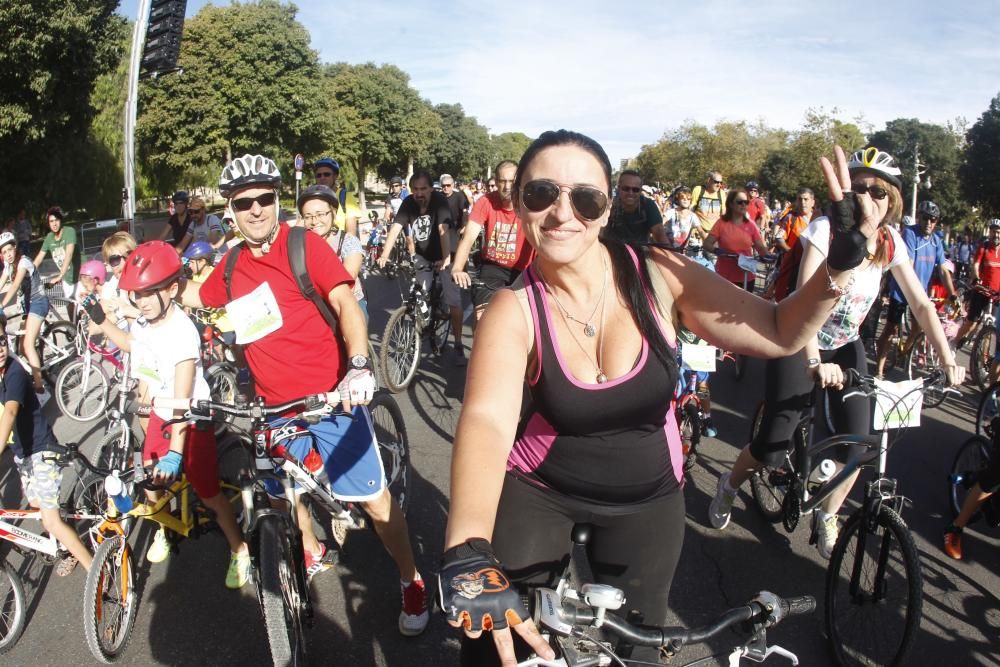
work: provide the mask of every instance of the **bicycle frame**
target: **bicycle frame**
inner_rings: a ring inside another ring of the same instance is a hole
[[[41,520],[41,509],[14,510],[0,508],[0,538],[12,543],[18,547],[43,553],[54,558],[63,547],[54,536],[45,537],[14,525],[10,521]],[[69,513],[61,512],[63,519],[80,520],[100,520],[102,515],[93,515],[81,513]]]

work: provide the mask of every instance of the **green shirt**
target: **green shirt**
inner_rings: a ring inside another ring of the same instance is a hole
[[[70,244],[76,246],[77,242],[77,233],[72,227],[62,226],[61,238],[57,239],[54,232],[49,232],[44,241],[42,247],[42,251],[51,253],[52,258],[61,272],[65,263],[69,264],[64,274],[63,281],[73,283],[76,281],[76,276],[74,264],[74,257],[67,254],[66,249]]]

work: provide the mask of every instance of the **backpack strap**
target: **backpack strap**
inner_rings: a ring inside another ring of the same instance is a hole
[[[231,286],[234,269],[242,248],[242,244],[236,244],[227,254],[224,269],[223,276],[227,297],[227,301],[233,301]]]
[[[312,301],[336,336],[337,330],[337,319],[326,300],[317,293],[314,285],[309,275],[306,263],[305,239],[306,231],[305,227],[293,227],[289,229],[288,246],[288,255],[290,268],[297,284],[302,294]]]

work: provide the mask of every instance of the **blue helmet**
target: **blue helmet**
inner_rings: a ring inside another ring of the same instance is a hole
[[[184,254],[184,258],[190,260],[211,257],[215,252],[214,248],[207,242],[203,241],[195,241],[188,247]]]
[[[313,170],[314,170],[321,166],[326,166],[330,168],[335,172],[339,174],[340,168],[339,163],[335,159],[328,157],[322,157],[313,164]]]

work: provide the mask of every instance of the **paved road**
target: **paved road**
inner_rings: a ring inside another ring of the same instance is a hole
[[[707,441],[686,490],[688,520],[681,562],[671,591],[671,607],[679,623],[696,624],[766,588],[783,595],[813,594],[822,601],[825,564],[808,544],[805,526],[791,535],[757,517],[747,493],[737,502],[733,523],[724,533],[707,528],[706,512],[718,475],[732,463],[748,431],[748,416],[762,392],[761,363],[752,362],[747,378],[737,384],[725,367],[713,381],[719,439]],[[970,430],[974,396],[967,390],[963,399],[925,413],[923,426],[910,432],[892,452],[889,468],[913,503],[904,513],[918,541],[925,580],[924,619],[912,664],[1000,664],[997,559],[1000,531],[982,528],[965,533],[966,562],[958,563],[944,557],[938,545],[940,531],[948,516],[944,480],[954,452]],[[142,593],[136,625],[124,665],[265,665],[270,663],[255,596],[250,586],[236,594],[223,588],[226,554],[222,536],[210,535],[184,544],[165,564],[140,566]],[[316,662],[350,665],[456,665],[457,642],[451,630],[436,617],[423,637],[402,639],[395,628],[400,601],[393,564],[372,533],[360,532],[350,535],[341,565],[313,581],[317,617],[310,638]],[[439,557],[447,508],[451,438],[458,416],[464,376],[447,353],[441,359],[426,359],[410,389],[397,397],[404,413],[413,453],[413,499],[409,518],[421,569],[429,577]],[[80,665],[92,662],[83,637],[81,620],[83,571],[62,580],[36,562],[13,554],[10,559],[25,576],[30,602],[29,624],[19,644],[3,659],[9,665]],[[821,612],[810,617],[787,622],[770,637],[799,654],[803,665],[829,665]],[[381,332],[388,309],[399,303],[397,294],[379,278],[368,281],[373,332]],[[56,416],[58,436],[92,443],[102,426],[80,427]],[[0,464],[0,493],[7,504],[20,496],[8,454]],[[733,639],[729,635],[706,647],[690,647],[679,657],[688,659],[726,649]],[[143,529],[137,537],[136,553],[143,553],[151,534]]]

